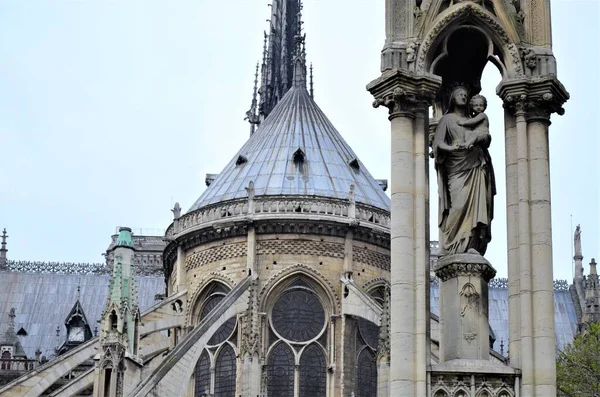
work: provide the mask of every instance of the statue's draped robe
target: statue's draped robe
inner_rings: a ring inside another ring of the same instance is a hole
[[[456,124],[461,118],[456,114],[450,113],[443,116],[437,125],[433,145],[435,155],[438,180],[439,208],[439,237],[440,255],[463,253],[472,248],[476,250],[483,255],[491,238],[491,221],[493,217],[493,198],[496,192],[494,174],[488,148],[491,138],[477,145],[470,150],[461,150],[449,152],[440,149],[439,145],[443,142],[451,146],[465,143],[467,129]]]

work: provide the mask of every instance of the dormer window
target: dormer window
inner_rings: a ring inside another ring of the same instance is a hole
[[[360,168],[359,162],[358,162],[357,158],[353,158],[349,163],[350,166],[355,172],[359,172]]]
[[[302,174],[304,173],[305,169],[306,156],[304,152],[301,148],[298,148],[294,153],[292,157],[293,162],[297,171]]]
[[[237,160],[236,161],[236,166],[240,166],[248,162],[248,160],[245,156],[241,155],[239,155]]]

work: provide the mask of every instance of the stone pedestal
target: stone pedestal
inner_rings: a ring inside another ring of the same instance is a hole
[[[495,276],[496,271],[488,261],[479,254],[466,253],[450,255],[440,258],[435,269],[435,274],[440,280],[440,322],[441,326],[440,339],[440,363],[456,359],[489,360],[489,331],[488,308],[488,281]]]

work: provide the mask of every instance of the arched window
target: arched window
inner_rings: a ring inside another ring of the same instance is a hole
[[[210,394],[210,380],[211,376],[210,371],[210,358],[208,353],[205,349],[201,356],[196,365],[195,371],[196,375],[195,380],[195,396],[201,396],[204,394]]]
[[[356,397],[368,397],[377,395],[377,367],[375,359],[378,344],[380,327],[370,321],[360,318],[356,318],[356,344],[357,348],[356,365],[356,377],[355,392]]]
[[[377,392],[377,368],[375,360],[375,356],[371,350],[366,346],[359,354],[357,360],[356,392],[356,397],[368,397],[375,396]]]
[[[327,369],[327,357],[326,353],[328,328],[328,315],[326,307],[310,281],[299,277],[280,287],[276,300],[270,310],[268,334],[271,351],[268,358],[267,373],[267,396],[282,397],[294,397],[294,391],[299,390],[299,397],[326,397]]]
[[[202,397],[210,394],[212,389],[215,396],[230,397],[235,397],[237,364],[237,354],[234,346],[237,341],[237,319],[235,316],[230,318],[221,325],[210,338],[195,367],[195,397]],[[199,308],[195,312],[197,316],[197,324],[201,323],[208,315],[225,297],[229,290],[225,285],[216,282],[207,287],[200,300]],[[214,357],[214,367],[211,367],[211,357]],[[215,376],[210,376],[213,371]]]
[[[300,397],[317,397],[326,396],[326,362],[324,353],[321,347],[315,344],[312,344],[303,351],[300,361]]]
[[[225,344],[218,354],[215,366],[215,395],[221,397],[235,397],[236,385],[236,370],[237,366],[236,359],[236,355],[234,350],[229,344]]]
[[[285,342],[281,342],[270,352],[268,360],[267,373],[268,379],[267,392],[269,396],[286,397],[294,397],[294,391],[295,363],[294,354],[289,346]]]
[[[11,362],[10,359],[12,358],[11,353],[10,351],[3,351],[1,356],[2,360],[0,369],[5,370],[10,370],[10,366]]]

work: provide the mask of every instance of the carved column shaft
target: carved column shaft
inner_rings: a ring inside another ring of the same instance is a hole
[[[518,277],[518,282],[510,279],[509,290],[509,306],[510,342],[509,349],[511,364],[522,371],[522,395],[535,396],[556,396],[555,346],[553,278],[548,133],[551,112],[564,113],[561,106],[570,96],[554,75],[541,78],[503,81],[497,91],[504,101],[506,110],[513,115],[517,128],[506,125],[507,143],[507,203],[508,233],[508,264],[509,278]],[[516,156],[510,155],[510,151],[516,151]]]
[[[391,396],[426,396],[426,370],[429,363],[427,332],[428,311],[427,302],[427,271],[429,262],[428,219],[428,190],[427,165],[428,157],[427,142],[427,104],[439,87],[441,80],[427,76],[416,76],[400,70],[384,73],[380,78],[369,84],[368,89],[376,98],[374,106],[384,105],[389,109],[391,130],[391,321],[389,391]]]

